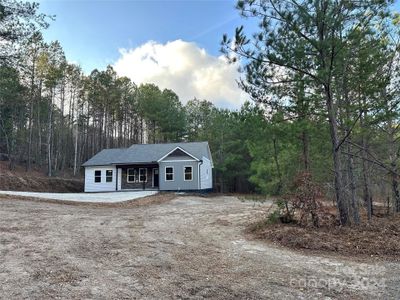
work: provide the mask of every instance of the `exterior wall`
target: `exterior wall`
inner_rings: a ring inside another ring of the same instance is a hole
[[[116,189],[116,167],[114,166],[92,166],[88,167],[85,167],[85,182],[84,191],[87,192],[98,192],[115,191]],[[94,175],[96,170],[100,170],[101,172],[101,182],[96,183],[94,180]],[[106,182],[106,170],[111,170],[113,171],[112,182]]]
[[[177,190],[175,191],[184,190],[199,190],[199,184],[198,167],[199,161],[185,159],[184,161],[170,160],[169,157],[164,161],[159,162],[160,190]],[[174,181],[165,181],[165,167],[174,167]],[[184,181],[184,166],[192,166],[192,181]]]
[[[145,165],[134,165],[130,166],[125,166],[121,167],[120,172],[121,170],[121,189],[143,189],[143,187],[146,189],[153,189],[153,168],[158,168],[158,165],[151,165],[153,166]],[[127,170],[128,168],[132,168],[137,170],[137,175],[136,182],[128,182],[127,177]],[[143,182],[139,182],[139,168],[146,168],[147,170],[147,181],[144,185]]]
[[[113,166],[93,166],[85,167],[85,192],[102,192],[129,189],[158,189],[153,184],[153,168],[159,168],[159,190],[167,190],[177,191],[212,189],[212,170],[211,161],[204,156],[201,163],[181,151],[175,151],[161,161],[158,165],[154,163],[135,165]],[[139,168],[147,168],[147,182],[144,184],[138,180],[132,184],[127,181],[127,168],[135,168],[139,173]],[[174,171],[174,181],[165,181],[165,167],[173,167]],[[192,181],[184,181],[184,169],[187,165],[192,167]],[[113,170],[112,182],[106,182],[106,170]],[[97,183],[94,180],[94,175],[96,170],[101,171],[101,182]]]
[[[203,157],[203,162],[200,166],[200,189],[211,189],[212,187],[212,172],[211,161],[205,157]]]
[[[167,156],[169,157],[165,158],[165,161],[172,161],[170,160],[178,161],[187,160],[191,161],[195,161],[192,157],[188,156]]]

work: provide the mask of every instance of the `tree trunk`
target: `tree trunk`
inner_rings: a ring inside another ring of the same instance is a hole
[[[33,61],[31,78],[30,101],[30,105],[28,129],[29,133],[28,142],[28,154],[27,160],[26,171],[29,171],[31,168],[31,162],[32,142],[32,136],[33,128],[32,123],[33,119],[34,97],[34,93],[35,73],[35,60]]]
[[[278,158],[278,151],[277,146],[276,139],[274,136],[272,139],[273,143],[274,153],[274,159],[278,175],[279,182],[276,190],[276,194],[279,195],[281,194],[283,185],[282,177],[281,172],[280,166]]]
[[[338,129],[337,120],[331,92],[330,87],[327,85],[324,86],[325,89],[326,103],[328,115],[331,140],[334,169],[334,182],[336,198],[336,202],[339,213],[340,225],[349,225],[349,219],[348,202],[345,194],[343,182],[343,174],[340,156]]]
[[[350,155],[351,151],[351,147],[350,143],[347,143],[348,146],[347,151],[349,154],[347,160],[348,176],[350,188],[350,197],[351,209],[354,223],[359,225],[360,221],[359,211],[358,204],[356,198],[356,187],[354,177],[354,160],[352,155]]]
[[[398,186],[398,181],[397,177],[398,177],[393,171],[391,174],[392,184],[392,189],[394,206],[394,210],[397,214],[398,213],[400,212],[400,192]],[[395,164],[391,164],[393,170],[397,169]]]
[[[369,167],[369,163],[367,159],[368,157],[368,150],[369,146],[367,141],[368,137],[366,135],[366,130],[367,130],[366,126],[365,121],[367,117],[367,112],[362,108],[366,107],[366,100],[363,96],[360,100],[361,104],[360,115],[361,113],[360,122],[362,133],[362,166],[363,188],[363,194],[364,202],[366,206],[367,210],[367,214],[368,220],[371,220],[373,213],[373,206],[372,195],[370,185],[370,180],[368,172]],[[361,98],[361,92],[359,92],[359,93]]]
[[[369,179],[367,173],[367,166],[365,150],[363,150],[362,153],[362,168],[363,188],[363,197],[367,210],[367,214],[368,220],[371,220],[373,212],[372,205],[372,197],[370,192],[370,188]]]
[[[67,155],[68,146],[64,148],[64,142],[66,133],[65,126],[64,114],[65,112],[65,82],[62,83],[61,92],[61,113],[60,118],[61,118],[59,134],[58,133],[57,152],[57,156],[58,166],[59,170],[64,170],[65,166],[65,159]]]
[[[141,139],[140,141],[142,145],[144,142],[144,122],[142,117],[141,119],[141,126],[140,131],[141,129],[141,133],[140,137],[141,135]]]
[[[38,136],[37,145],[36,158],[36,162],[41,168],[42,166],[42,124],[40,116],[40,105],[42,94],[42,81],[40,81],[39,86],[37,104],[37,132]]]
[[[396,163],[398,155],[396,149],[396,138],[395,131],[393,128],[393,124],[390,120],[390,122],[388,122],[389,138],[389,157],[391,169],[392,171],[390,175],[391,175],[391,184],[393,199],[393,209],[396,213],[400,212],[400,193],[398,185],[398,176],[396,171],[397,167],[397,163]]]
[[[302,143],[303,149],[303,155],[304,169],[307,173],[308,172],[310,168],[309,157],[309,136],[307,131],[305,130],[303,130],[301,136]]]
[[[153,121],[153,144],[157,143],[156,142],[156,124],[154,120]]]
[[[49,104],[48,111],[48,121],[47,140],[47,154],[48,172],[48,176],[52,177],[52,170],[51,157],[52,159],[51,150],[51,146],[52,126],[52,113],[53,107],[52,109],[53,101],[53,89],[51,89]]]
[[[31,99],[30,106],[29,118],[28,127],[29,134],[28,139],[28,147],[26,171],[29,171],[31,168],[31,160],[32,144],[32,140],[33,128],[32,124],[33,116],[33,99]]]
[[[5,139],[7,151],[7,153],[9,161],[9,168],[11,171],[14,167],[14,165],[12,155],[13,155],[11,147],[11,143],[9,134],[8,134],[3,122],[1,115],[0,116],[0,128],[2,129]],[[11,128],[13,129],[13,125]],[[1,114],[1,110],[0,112]]]
[[[78,140],[79,132],[78,125],[76,125],[75,128],[75,137],[74,154],[74,160],[73,175],[75,176],[77,172],[77,164],[78,148]]]

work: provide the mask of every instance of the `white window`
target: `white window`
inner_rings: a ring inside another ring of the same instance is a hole
[[[113,170],[106,170],[106,182],[112,182],[113,172]]]
[[[147,182],[147,169],[145,168],[140,168],[139,171],[139,182]]]
[[[185,166],[184,169],[184,181],[192,181],[193,177],[192,178],[193,168],[192,166]]]
[[[94,182],[97,183],[101,182],[101,170],[95,170],[94,173]]]
[[[136,180],[136,170],[132,168],[128,168],[127,171],[127,182],[130,183],[134,183]]]
[[[174,179],[174,168],[172,167],[166,167],[165,170],[165,180],[168,181],[173,181]]]

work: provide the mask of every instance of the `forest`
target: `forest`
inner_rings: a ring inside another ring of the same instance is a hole
[[[390,213],[400,213],[399,160],[400,155],[399,88],[399,64],[400,16],[393,11],[391,2],[382,0],[338,1],[323,0],[309,1],[238,1],[236,7],[243,20],[254,19],[259,23],[258,31],[248,33],[245,26],[237,28],[232,37],[222,36],[221,50],[231,62],[240,60],[242,76],[237,83],[250,97],[239,110],[220,109],[206,99],[180,99],[174,91],[160,88],[153,84],[137,84],[125,77],[118,76],[111,66],[85,74],[78,65],[68,62],[59,41],[45,42],[41,33],[53,22],[52,17],[39,13],[39,5],[34,3],[0,0],[0,155],[2,160],[8,160],[10,169],[22,164],[27,170],[40,169],[49,176],[82,176],[81,164],[100,150],[107,148],[127,147],[135,143],[154,143],[188,141],[209,141],[215,165],[214,187],[217,192],[256,193],[278,196],[288,194],[299,176],[308,177],[321,188],[323,196],[335,200],[341,225],[360,222],[360,211],[366,211],[368,218],[373,217],[373,201],[383,203]]]

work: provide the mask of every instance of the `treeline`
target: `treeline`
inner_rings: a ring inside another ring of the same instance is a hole
[[[249,38],[245,35],[243,27],[237,29],[234,42],[224,36],[222,46],[230,60],[243,59],[244,78],[239,84],[254,99],[254,104],[245,103],[238,112],[216,108],[210,101],[193,99],[183,105],[173,91],[148,84],[138,86],[125,77],[118,77],[112,67],[86,75],[76,65],[68,63],[59,42],[45,43],[40,33],[46,26],[46,16],[37,14],[37,6],[6,1],[0,13],[0,37],[9,42],[1,43],[0,88],[0,152],[7,154],[12,169],[14,162],[25,165],[27,170],[33,167],[46,168],[49,175],[59,174],[68,171],[78,175],[82,163],[103,148],[126,147],[134,143],[148,143],[207,140],[210,144],[215,165],[214,185],[217,191],[230,192],[257,192],[273,195],[284,195],[291,191],[293,179],[302,174],[306,174],[322,187],[327,197],[335,198],[342,224],[359,223],[361,211],[365,209],[369,218],[373,216],[373,203],[378,200],[391,212],[400,212],[399,163],[400,150],[399,89],[399,17],[390,10],[390,2],[380,1],[270,1],[238,1],[238,8],[244,17],[259,18],[260,29]]]
[[[84,75],[79,66],[68,63],[59,42],[45,43],[39,32],[35,32],[21,43],[17,59],[9,59],[1,64],[0,79],[1,100],[0,104],[1,148],[2,152],[7,154],[12,169],[16,162],[25,164],[28,171],[33,166],[42,167],[46,165],[48,176],[71,169],[75,175],[83,162],[104,148],[127,147],[134,143],[149,143],[181,141],[188,137],[186,133],[186,115],[177,95],[172,91],[166,89],[162,91],[155,85],[149,84],[138,86],[126,77],[118,77],[110,65],[105,71],[94,70],[88,76]]]
[[[138,86],[128,78],[118,76],[110,65],[105,71],[94,70],[89,75],[85,75],[78,65],[69,63],[59,42],[46,43],[43,39],[41,31],[47,27],[47,17],[37,13],[37,4],[8,1],[2,1],[0,11],[1,39],[8,42],[1,45],[0,78],[0,152],[9,162],[10,169],[14,168],[16,164],[25,166],[27,172],[33,168],[43,170],[50,176],[68,173],[79,176],[81,172],[81,164],[104,148],[127,147],[136,143],[153,143],[209,140],[216,163],[216,178],[215,185],[219,191],[254,191],[254,186],[248,182],[250,157],[244,141],[248,131],[240,122],[248,112],[233,112],[216,108],[212,103],[205,100],[191,99],[184,107],[174,92],[168,89],[160,90],[155,84],[146,84]],[[242,151],[248,159],[243,160]]]
[[[297,153],[303,163],[301,171],[308,179],[311,174],[314,181],[318,181],[324,186],[324,190],[333,192],[342,225],[360,222],[360,208],[365,206],[369,220],[373,214],[373,201],[380,199],[389,211],[400,212],[399,169],[400,144],[399,95],[399,63],[400,21],[399,14],[393,11],[393,1],[364,0],[360,1],[333,1],[329,0],[307,1],[264,1],[242,0],[237,2],[237,8],[242,16],[258,20],[259,28],[249,36],[243,27],[237,28],[233,39],[223,36],[222,49],[231,60],[243,59],[245,76],[241,83],[242,88],[250,94],[254,100],[266,109],[267,117],[273,126],[269,138],[273,140],[273,149],[270,153],[275,160],[274,169],[265,169],[265,164],[258,165],[258,172],[265,172],[267,181],[259,184],[266,187],[273,185],[278,192],[284,187],[287,179],[294,178],[291,170],[298,160],[292,154]],[[296,147],[292,145],[296,139],[300,140]]]

